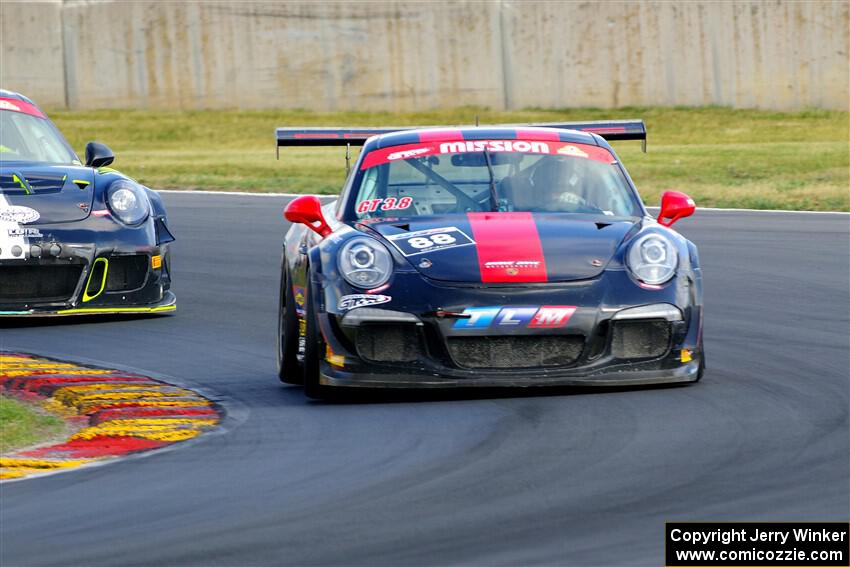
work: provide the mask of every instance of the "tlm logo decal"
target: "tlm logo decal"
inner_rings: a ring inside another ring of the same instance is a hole
[[[466,316],[455,321],[453,328],[458,330],[467,329],[508,328],[560,328],[566,325],[576,310],[577,306],[523,306],[511,307],[494,306],[466,308],[461,315]]]

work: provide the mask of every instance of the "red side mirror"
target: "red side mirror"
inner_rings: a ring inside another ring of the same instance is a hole
[[[317,233],[324,237],[330,234],[332,230],[325,220],[321,208],[321,202],[316,196],[310,195],[306,195],[297,198],[288,203],[284,210],[283,216],[290,222],[304,224]]]
[[[687,195],[681,192],[673,191],[667,191],[662,196],[661,209],[657,219],[659,223],[665,226],[670,226],[679,219],[692,215],[695,210],[695,202]]]

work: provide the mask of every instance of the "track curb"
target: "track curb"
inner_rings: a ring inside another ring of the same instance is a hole
[[[133,372],[71,362],[24,352],[0,351],[0,389],[3,393],[38,403],[46,409],[82,427],[63,442],[35,448],[24,449],[0,456],[0,481],[22,478],[69,469],[162,448],[194,438],[220,424],[225,414],[219,405],[195,391]]]

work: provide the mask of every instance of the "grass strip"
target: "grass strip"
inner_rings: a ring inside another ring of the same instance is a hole
[[[0,453],[7,453],[15,449],[44,442],[63,432],[65,425],[62,419],[46,413],[36,406],[31,405],[10,397],[0,395]]]
[[[638,108],[606,109],[527,110],[501,113],[476,107],[412,113],[205,110],[201,111],[148,111],[140,110],[54,111],[50,114],[80,155],[88,140],[98,140],[108,144],[117,154],[116,167],[152,188],[336,194],[344,181],[344,148],[295,148],[283,150],[280,161],[275,161],[274,128],[280,126],[367,126],[472,124],[477,116],[482,124],[544,122],[630,118],[644,118],[648,131],[648,154],[641,154],[639,142],[620,142],[615,145],[647,204],[656,205],[663,190],[676,189],[689,193],[701,206],[809,210],[850,210],[850,125],[848,112],[817,110],[783,112],[715,107],[685,108]]]

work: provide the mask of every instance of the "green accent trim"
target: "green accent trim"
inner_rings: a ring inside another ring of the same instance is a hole
[[[56,311],[60,315],[86,314],[107,313],[151,313],[172,311],[176,310],[176,305],[167,305],[155,307],[111,307],[91,308],[69,309]]]
[[[0,317],[7,316],[44,316],[48,317],[53,316],[96,314],[148,313],[170,312],[176,310],[176,304],[153,307],[105,307],[83,308],[59,310],[54,312],[41,312],[32,310],[20,311],[0,311]]]
[[[97,172],[101,174],[112,173],[121,173],[116,170],[112,168],[104,166],[97,169]]]
[[[99,296],[105,288],[108,270],[108,259],[100,257],[94,260],[90,273],[85,286],[82,301],[85,303]],[[104,264],[102,280],[98,292],[89,296],[88,291],[92,276],[94,274],[95,268],[99,262],[103,262]]]
[[[64,174],[62,180],[64,183],[67,179],[67,174],[65,176]]]
[[[86,188],[90,183],[89,181],[83,180],[79,180],[76,179],[72,180],[72,183],[78,185],[78,186],[82,185],[82,187],[80,187],[81,190]]]
[[[31,194],[31,189],[28,183],[25,179],[20,178],[17,174],[13,174],[12,177],[13,182],[18,183],[25,191],[27,195]]]

